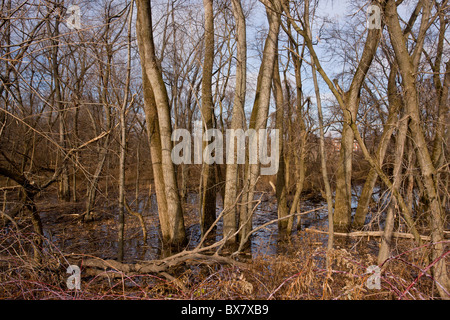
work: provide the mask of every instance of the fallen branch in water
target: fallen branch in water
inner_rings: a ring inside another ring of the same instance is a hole
[[[131,209],[127,201],[125,199],[125,207],[128,213],[138,218],[139,221],[142,229],[143,237],[143,242],[146,243],[147,241],[147,233],[144,219],[141,213],[140,212],[136,212]]]
[[[91,258],[82,261],[83,268],[94,268],[106,270],[107,269],[111,269],[128,274],[132,274],[137,273],[141,274],[152,273],[162,273],[166,271],[171,267],[177,266],[182,263],[194,263],[201,264],[216,263],[229,264],[244,268],[249,266],[246,263],[240,262],[233,259],[217,255],[208,255],[186,251],[185,255],[178,256],[174,258],[170,257],[160,260],[154,260],[131,264],[122,263],[115,260],[105,260],[98,258]],[[76,259],[76,256],[83,257],[83,255],[75,254],[65,256],[70,260]]]
[[[186,290],[185,286],[177,279],[166,272],[171,268],[184,263],[191,264],[210,264],[215,263],[232,265],[241,268],[248,268],[249,266],[245,263],[237,261],[233,259],[217,255],[219,254],[208,255],[200,253],[201,250],[196,249],[192,251],[183,251],[175,255],[159,260],[145,261],[140,263],[130,264],[122,263],[115,260],[104,260],[100,258],[78,254],[65,255],[68,260],[75,264],[82,264],[83,275],[106,277],[109,278],[121,278],[135,275],[150,274],[160,275],[176,285],[182,290]],[[88,259],[82,259],[88,257]]]
[[[363,236],[372,237],[382,237],[384,233],[384,231],[355,231],[357,232],[343,233],[339,233],[335,232],[334,235],[338,236],[355,237],[365,237]],[[393,237],[409,239],[414,239],[414,235],[409,233],[407,233],[393,232]],[[311,232],[324,234],[328,234],[328,232],[315,229],[308,228],[304,231]],[[430,236],[420,235],[421,239],[425,241],[431,241],[431,237]],[[447,238],[450,234],[450,232],[446,231],[444,233]]]

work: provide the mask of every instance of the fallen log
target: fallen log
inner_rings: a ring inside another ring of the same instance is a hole
[[[104,274],[106,277],[106,272],[109,271],[107,277],[122,277],[122,275],[130,276],[140,274],[152,274],[161,275],[172,282],[174,278],[167,273],[170,268],[184,263],[191,264],[208,264],[215,263],[233,265],[242,268],[249,268],[248,264],[216,254],[212,255],[208,255],[190,251],[185,251],[173,256],[160,260],[153,260],[132,264],[122,263],[115,260],[103,260],[103,259],[90,256],[87,260],[85,255],[75,254],[65,255],[69,262],[79,265],[85,270],[87,275],[100,275]],[[114,271],[118,274],[113,275]]]
[[[354,231],[356,232],[345,233],[341,233],[335,232],[334,234],[335,236],[354,237],[382,237],[384,233],[384,231]],[[409,233],[393,232],[393,237],[409,239],[414,239],[414,235]],[[304,231],[311,232],[324,234],[328,234],[328,232],[315,229],[311,228],[308,228]],[[430,236],[420,235],[421,239],[425,241],[431,241],[431,237]],[[443,233],[445,234],[445,238],[449,238],[450,232],[446,231]]]

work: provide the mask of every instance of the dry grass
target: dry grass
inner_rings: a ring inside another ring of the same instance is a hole
[[[229,299],[233,300],[272,299],[307,300],[328,299],[432,299],[437,295],[436,285],[429,274],[429,270],[422,276],[420,271],[426,269],[429,250],[427,245],[417,248],[410,246],[411,242],[404,240],[400,253],[390,259],[386,264],[381,277],[381,290],[367,289],[366,282],[369,275],[365,273],[368,266],[375,264],[376,257],[370,254],[361,254],[356,251],[342,248],[336,249],[331,253],[333,262],[331,268],[325,269],[324,264],[326,253],[322,246],[317,243],[317,235],[301,234],[303,246],[297,251],[275,256],[256,256],[251,262],[249,269],[241,269],[231,266],[210,265],[201,267],[195,264],[179,266],[169,271],[175,278],[170,282],[161,275],[128,275],[112,270],[106,270],[102,274],[91,275],[81,266],[82,279],[81,290],[69,290],[66,286],[67,277],[66,270],[70,264],[65,255],[50,242],[44,240],[39,262],[32,256],[33,234],[4,229],[0,230],[0,299],[173,299]]]

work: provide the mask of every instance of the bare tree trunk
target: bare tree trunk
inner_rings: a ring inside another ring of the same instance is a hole
[[[444,161],[443,154],[445,139],[444,141],[446,123],[448,125],[449,110],[448,97],[449,99],[450,77],[450,59],[445,64],[445,75],[442,83],[441,78],[441,66],[444,49],[444,43],[446,40],[446,32],[449,22],[445,15],[445,3],[438,4],[436,0],[435,4],[438,11],[439,21],[439,33],[437,51],[433,62],[430,56],[424,51],[433,72],[433,80],[437,93],[438,113],[438,117],[434,140],[433,142],[432,159],[436,168],[442,167]]]
[[[336,184],[335,207],[335,220],[334,218],[335,229],[339,232],[348,232],[351,224],[351,187],[352,165],[353,150],[354,136],[347,124],[351,122],[351,118],[345,117],[344,119],[338,167],[336,175]]]
[[[263,55],[257,83],[257,91],[250,121],[250,128],[256,131],[267,128],[267,122],[269,105],[271,93],[271,88],[276,55],[276,51],[281,20],[280,15],[281,9],[279,5],[274,5],[268,0],[263,1],[266,6],[266,10],[269,23],[269,32],[265,43]],[[256,164],[250,164],[246,166],[243,199],[243,206],[241,206],[240,221],[240,225],[241,231],[239,235],[241,243],[246,239],[252,228],[252,215],[254,207],[254,200],[255,188],[260,172],[260,162]]]
[[[84,217],[84,221],[89,221],[95,218],[92,212],[97,195],[99,180],[109,153],[110,141],[110,132],[112,127],[111,110],[108,99],[108,87],[110,82],[112,61],[112,56],[111,47],[108,42],[109,28],[108,24],[106,34],[106,65],[104,71],[103,62],[100,66],[100,77],[101,85],[99,91],[100,91],[101,101],[105,111],[105,126],[104,130],[109,132],[106,136],[99,152],[99,160],[90,184],[87,191],[86,209]]]
[[[62,151],[59,151],[58,162],[63,164],[63,167],[59,184],[59,198],[64,201],[69,202],[71,199],[70,184],[68,168],[66,163],[62,161],[67,147],[67,137],[65,125],[65,116],[66,114],[64,105],[62,101],[61,84],[59,69],[58,55],[59,49],[59,27],[60,21],[56,19],[54,30],[50,31],[50,22],[48,22],[48,28],[52,38],[51,59],[52,67],[52,74],[55,96],[54,102],[58,110],[59,142]],[[59,4],[55,5],[59,7]]]
[[[360,99],[360,92],[367,73],[369,69],[376,52],[381,35],[381,30],[371,29],[368,33],[364,49],[361,58],[349,89],[342,97],[343,104],[341,106],[343,113],[344,119],[340,155],[340,159],[336,179],[336,189],[334,219],[334,226],[337,231],[349,231],[351,224],[351,189],[354,137],[350,124],[356,122],[356,117],[358,112]]]
[[[327,247],[328,251],[333,250],[334,236],[334,225],[333,221],[334,217],[333,212],[333,202],[331,189],[329,180],[328,176],[327,163],[327,159],[325,149],[325,135],[324,130],[323,115],[321,103],[320,89],[319,88],[316,71],[314,65],[312,65],[312,72],[317,104],[320,134],[319,144],[321,159],[321,166],[322,176],[324,184],[327,204],[328,212],[328,240]],[[330,263],[327,255],[327,265],[330,266]]]
[[[170,234],[169,232],[170,228],[167,215],[167,201],[165,192],[163,172],[162,164],[161,145],[159,130],[158,117],[156,109],[156,104],[154,98],[153,91],[150,85],[147,75],[144,72],[142,76],[143,80],[144,106],[144,111],[147,119],[146,123],[150,148],[153,176],[155,187],[156,197],[159,215],[160,226],[164,242],[170,242]],[[149,204],[151,207],[151,185],[150,183],[149,192]],[[144,60],[141,58],[141,64],[145,64]],[[142,69],[145,70],[143,65]]]
[[[384,130],[377,150],[376,157],[381,168],[387,148],[394,129],[394,125],[399,110],[403,102],[399,92],[398,93],[396,80],[398,71],[398,67],[395,63],[391,65],[391,69],[388,81],[388,100],[390,107],[387,123],[384,126]],[[353,228],[358,229],[364,225],[366,216],[369,208],[369,205],[373,190],[378,176],[375,169],[371,168],[358,201],[358,204],[353,223]],[[421,0],[417,4],[415,9],[411,15],[407,25],[403,32],[404,36],[409,36],[413,26],[419,15],[421,7]]]
[[[171,139],[172,129],[168,96],[156,55],[153,39],[151,8],[151,2],[147,0],[137,0],[137,30],[141,60],[144,60],[142,72],[146,74],[153,93],[157,113],[160,136],[161,151],[161,166],[164,185],[160,185],[156,188],[163,188],[166,200],[167,211],[160,211],[164,208],[159,208],[159,215],[165,215],[167,219],[167,225],[161,226],[164,239],[172,245],[180,245],[184,242],[186,237],[184,224],[184,220],[177,184],[174,165],[171,158],[172,143]],[[155,180],[155,184],[162,182]],[[147,119],[149,122],[153,119]],[[169,229],[162,229],[169,227]]]
[[[72,179],[72,199],[73,203],[78,201],[77,194],[77,176],[78,168],[79,156],[79,152],[75,151],[73,157],[74,160],[72,166],[72,170],[73,174]],[[79,105],[77,104],[76,103],[75,108],[74,120],[73,122],[75,139],[78,140],[79,134],[79,128],[78,124],[79,120]]]
[[[244,128],[245,120],[245,115],[244,110],[246,89],[247,59],[246,26],[245,17],[242,8],[240,0],[232,0],[232,5],[233,15],[236,22],[237,54],[236,79],[236,87],[231,124],[231,129],[237,130]],[[238,169],[237,159],[235,150],[232,150],[232,154],[226,156],[232,156],[232,164],[227,160],[226,176],[224,202],[224,209],[225,211],[223,219],[224,223],[223,230],[224,238],[237,232],[237,207]],[[229,238],[228,243],[235,244],[237,240],[235,236]]]
[[[285,169],[284,146],[283,142],[284,138],[284,108],[285,104],[279,71],[279,60],[278,54],[276,54],[273,78],[273,90],[276,103],[276,119],[275,128],[280,131],[279,138],[279,169],[277,174],[276,189],[277,206],[278,218],[282,218],[288,215],[286,182],[285,181]],[[283,219],[278,222],[279,235],[282,239],[290,234],[290,230],[288,228],[288,219]],[[278,52],[278,44],[277,46],[276,52]],[[292,223],[291,228],[292,230]]]
[[[214,128],[214,106],[212,92],[212,78],[214,58],[214,23],[213,0],[203,0],[205,15],[205,29],[204,52],[204,56],[202,84],[202,106],[201,111],[202,115],[203,127],[205,133],[209,130]],[[216,218],[216,207],[215,164],[209,164],[203,161],[202,168],[202,189],[200,215],[201,230],[203,235],[212,225]],[[207,149],[208,142],[203,141],[203,151]]]
[[[135,203],[138,204],[139,202],[140,184],[140,140],[141,142],[140,138],[139,140],[136,147],[136,172],[135,191]]]
[[[387,149],[393,132],[395,128],[395,124],[398,119],[398,113],[402,103],[401,98],[397,89],[395,80],[397,75],[398,69],[397,65],[392,65],[388,83],[388,100],[390,105],[388,118],[384,126],[383,131],[376,153],[376,158],[380,167],[382,166]],[[368,213],[370,201],[372,197],[372,192],[378,177],[375,169],[371,168],[367,177],[359,198],[357,208],[352,226],[354,229],[360,229],[364,225],[367,213]]]
[[[394,0],[388,0],[385,12],[387,23],[389,33],[394,50],[396,58],[402,78],[402,84],[405,94],[405,102],[410,120],[410,129],[416,150],[416,154],[421,170],[424,186],[427,192],[431,214],[431,225],[430,225],[432,240],[435,244],[433,248],[432,257],[433,261],[440,258],[445,253],[444,234],[444,212],[442,209],[439,196],[436,189],[436,182],[434,178],[436,175],[436,169],[433,164],[425,139],[424,133],[421,124],[414,67],[418,65],[418,61],[422,52],[425,35],[426,31],[429,26],[431,13],[431,2],[425,1],[423,3],[422,22],[416,42],[416,47],[412,56],[410,56],[401,28],[397,11],[397,5]],[[447,272],[445,259],[441,259],[435,265],[433,269],[435,279],[445,288],[450,292],[450,281]],[[436,286],[442,298],[449,298],[445,293],[440,286]]]
[[[118,261],[122,263],[124,256],[124,242],[125,220],[125,174],[126,156],[127,146],[126,113],[129,97],[131,74],[131,48],[132,34],[131,32],[134,1],[131,1],[130,6],[128,20],[129,20],[128,27],[127,61],[127,68],[125,86],[125,94],[122,105],[119,110],[120,120],[120,142],[119,165],[119,190],[118,207],[119,211],[118,228]]]
[[[433,161],[437,166],[442,165],[443,160],[442,159],[443,154],[442,151],[444,148],[442,144],[446,141],[444,139],[445,129],[445,125],[449,123],[447,122],[449,111],[448,99],[449,95],[450,79],[450,59],[446,64],[445,79],[441,90],[439,102],[439,110],[438,125],[436,129],[436,134],[434,142],[433,153]]]
[[[394,179],[392,184],[392,188],[396,190],[399,188],[402,180],[402,166],[404,151],[406,140],[406,136],[408,129],[408,118],[403,118],[399,120],[398,131],[396,142],[394,157],[395,161],[394,167],[393,174]],[[394,214],[396,210],[397,203],[395,198],[392,193],[391,198],[391,202],[388,208],[385,222],[385,226],[381,244],[378,255],[378,264],[381,265],[385,260],[389,258],[391,248],[391,244],[392,236],[394,229]]]
[[[98,188],[98,184],[100,179],[100,176],[103,170],[106,159],[108,155],[108,151],[110,143],[110,138],[109,133],[105,138],[104,142],[102,147],[100,147],[99,161],[90,184],[87,191],[86,209],[84,219],[84,221],[89,221],[95,218],[93,214],[92,210],[94,206],[97,195]],[[110,111],[108,106],[105,106],[107,118],[106,125],[108,127],[110,127]]]
[[[303,112],[303,107],[310,100],[304,101],[303,97],[301,69],[306,46],[303,44],[301,54],[299,51],[298,45],[291,40],[290,45],[291,49],[297,56],[294,55],[294,67],[296,87],[296,100],[297,124],[300,128],[299,137],[300,142],[299,149],[295,154],[296,180],[296,190],[289,214],[291,217],[289,218],[287,228],[288,232],[292,232],[292,229],[294,221],[294,212],[300,213],[300,207],[301,207],[300,200],[304,185],[305,175],[306,144],[307,136],[305,121],[305,116]],[[297,229],[301,229],[301,214],[297,215]],[[285,185],[289,186],[288,178]],[[289,133],[292,136],[292,127]],[[287,175],[288,173],[288,166],[286,166]],[[290,29],[290,23],[289,25],[289,31]]]
[[[327,160],[325,148],[325,138],[322,108],[320,90],[318,82],[316,68],[313,62],[311,60],[311,69],[315,92],[317,106],[319,125],[319,130],[320,134],[319,139],[319,144],[321,160],[321,165],[322,177],[324,184],[327,204],[328,212],[328,236],[327,249],[328,253],[333,249],[334,239],[334,221],[333,202],[331,188],[328,176],[327,164]],[[311,39],[311,29],[309,19],[309,1],[306,2],[305,9],[306,15],[305,20],[305,24],[307,36]],[[326,264],[327,268],[331,266],[330,255],[331,254],[327,254]]]
[[[350,124],[355,123],[358,110],[360,97],[360,92],[366,76],[376,52],[381,35],[381,30],[374,29],[370,29],[368,33],[363,51],[348,91],[344,93],[339,86],[336,81],[332,82],[323,69],[318,58],[313,46],[312,39],[308,36],[307,32],[299,27],[295,21],[288,13],[290,21],[297,32],[302,35],[309,50],[316,68],[336,98],[343,112],[344,119],[340,155],[340,159],[336,176],[336,189],[334,219],[334,228],[339,231],[349,231],[351,224],[351,190],[352,164],[354,137]],[[309,20],[310,16],[309,7],[310,1],[305,1],[305,5],[304,20]]]

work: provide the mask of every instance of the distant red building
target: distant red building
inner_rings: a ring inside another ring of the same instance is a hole
[[[339,152],[341,148],[341,139],[337,138],[329,138],[330,143],[331,141],[331,146],[332,146],[334,151],[337,152]],[[359,143],[356,141],[354,141],[353,148],[353,152],[357,152],[361,150]]]

